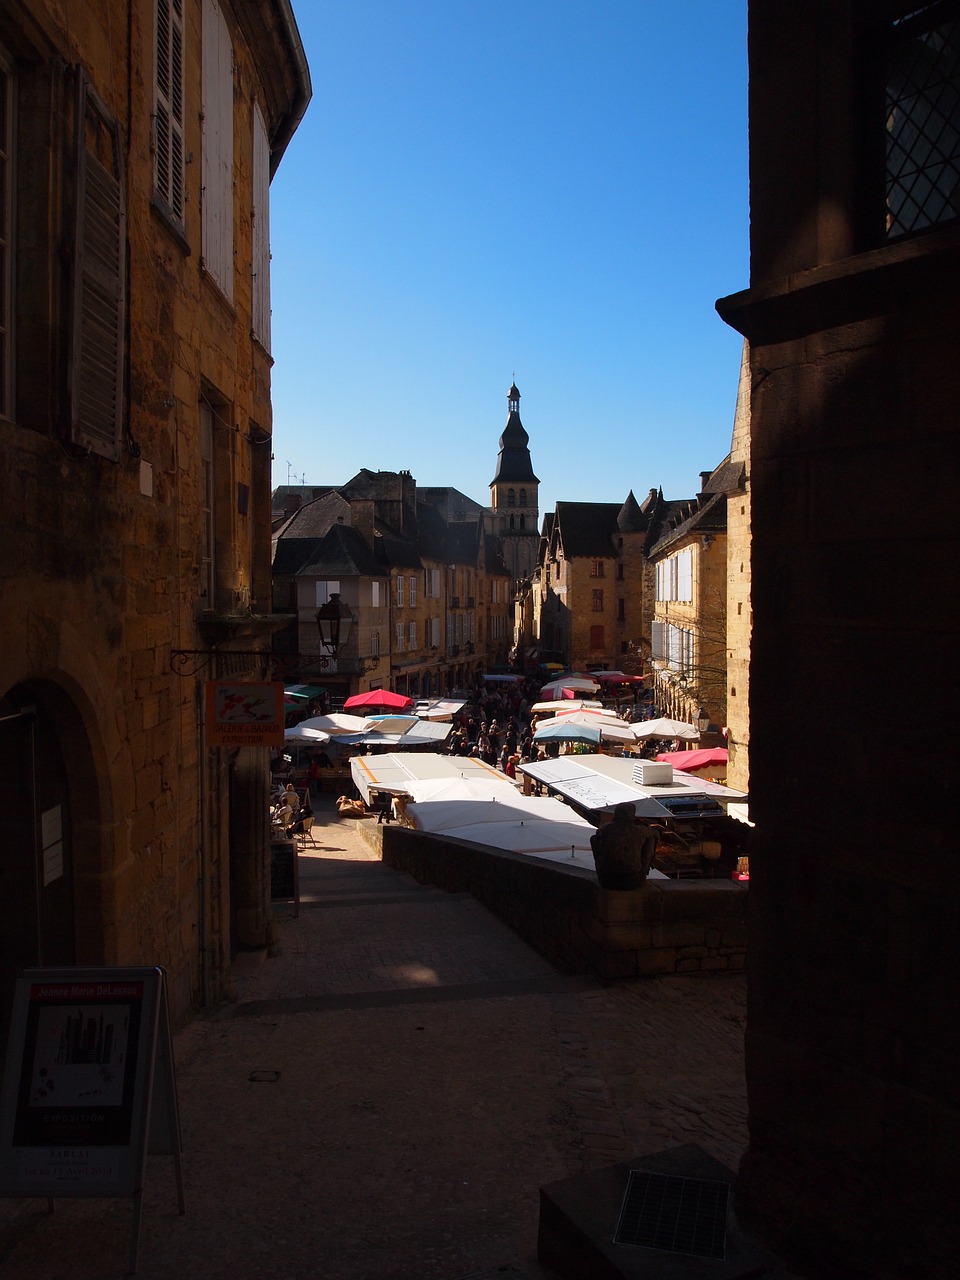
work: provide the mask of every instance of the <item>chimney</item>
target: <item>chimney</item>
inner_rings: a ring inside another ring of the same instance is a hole
[[[374,540],[374,523],[375,503],[373,499],[357,499],[350,502],[350,523],[369,543],[372,547]]]

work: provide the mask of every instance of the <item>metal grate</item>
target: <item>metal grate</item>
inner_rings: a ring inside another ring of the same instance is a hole
[[[889,240],[960,218],[960,24],[955,5],[933,5],[912,19],[895,24],[886,89],[886,113],[887,235]]]
[[[725,1260],[725,1239],[729,1184],[721,1181],[694,1179],[631,1170],[614,1238],[615,1244],[626,1244],[668,1252]]]

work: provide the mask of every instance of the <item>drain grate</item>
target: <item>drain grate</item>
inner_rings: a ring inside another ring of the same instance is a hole
[[[669,1252],[725,1260],[725,1238],[727,1211],[730,1184],[720,1181],[684,1178],[631,1169],[613,1242]]]

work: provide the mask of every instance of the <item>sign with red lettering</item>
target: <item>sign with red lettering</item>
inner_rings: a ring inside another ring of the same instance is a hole
[[[261,746],[282,746],[284,741],[283,684],[278,682],[239,682],[207,681],[205,685],[205,725],[207,744],[215,747]]]
[[[141,1182],[150,1106],[155,1085],[161,1085],[163,1114],[176,1118],[172,1053],[162,969],[78,969],[30,969],[17,982],[0,1099],[0,1194],[62,1196],[133,1195]],[[167,1149],[179,1149],[179,1121],[174,1139],[165,1134]]]

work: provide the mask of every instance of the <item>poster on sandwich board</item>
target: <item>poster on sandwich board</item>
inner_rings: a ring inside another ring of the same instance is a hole
[[[28,969],[17,979],[0,1095],[0,1195],[32,1197],[136,1197],[133,1260],[139,1235],[139,1209],[148,1149],[173,1153],[182,1214],[184,1210],[179,1122],[168,1007],[163,968],[77,968]]]

